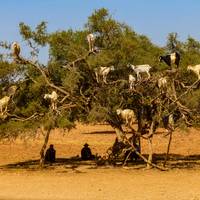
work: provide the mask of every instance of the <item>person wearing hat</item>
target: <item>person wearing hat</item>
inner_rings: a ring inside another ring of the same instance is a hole
[[[86,143],[85,142],[84,146],[81,151],[81,159],[84,160],[93,160],[94,159],[94,155],[92,155],[91,149],[90,149],[88,144]]]
[[[45,157],[45,161],[48,162],[52,163],[55,162],[56,153],[56,149],[55,151],[53,144],[50,144],[50,145],[46,152]]]

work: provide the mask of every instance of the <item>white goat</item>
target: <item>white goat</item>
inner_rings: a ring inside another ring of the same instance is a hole
[[[130,109],[126,109],[122,110],[123,109],[117,109],[116,111],[117,115],[121,117],[121,119],[125,120],[125,124],[127,127],[127,125],[131,126],[133,124],[135,117],[134,111]]]
[[[187,70],[190,70],[194,72],[198,77],[199,80],[200,78],[200,64],[193,66],[189,65],[187,68]]]
[[[131,91],[132,90],[134,89],[135,81],[136,83],[136,78],[131,74],[129,74],[129,80],[128,78],[129,83],[129,87]]]
[[[14,58],[14,59],[18,59],[19,58],[20,50],[20,46],[17,42],[13,42],[11,46],[12,54]]]
[[[53,110],[57,110],[57,104],[58,94],[54,91],[50,94],[46,94],[44,95],[44,99],[50,99],[51,101],[51,106]]]
[[[94,51],[94,47],[95,37],[95,35],[91,33],[87,35],[87,39],[89,46],[89,51]]]
[[[108,75],[110,71],[114,71],[114,69],[115,71],[114,66],[109,66],[111,67],[102,67],[95,69],[95,74],[97,82],[99,83],[99,76],[102,76],[103,78],[103,82],[106,83],[107,83],[107,75]]]
[[[7,108],[10,98],[9,96],[4,96],[4,97],[0,99],[0,112],[2,116],[3,114],[3,113],[7,111]],[[4,112],[3,110],[4,108]]]
[[[142,65],[138,65],[134,66],[135,65],[130,64],[130,66],[134,72],[135,72],[137,76],[137,80],[141,80],[141,76],[140,73],[144,73],[145,72],[148,76],[148,78],[150,78],[150,74],[149,71],[151,68],[151,66],[147,64]]]
[[[167,133],[169,133],[169,132],[174,130],[175,129],[175,125],[174,118],[173,114],[169,114],[171,115],[166,116],[163,118],[164,128],[165,128]]]
[[[9,87],[7,91],[8,96],[12,96],[13,97],[16,92],[17,88],[17,86],[15,85],[13,85]]]
[[[174,130],[175,127],[173,126],[175,126],[174,121],[173,114],[170,114],[169,116],[168,123],[168,127],[170,130]]]
[[[158,87],[161,89],[165,89],[167,86],[167,78],[166,77],[162,77],[158,79]]]

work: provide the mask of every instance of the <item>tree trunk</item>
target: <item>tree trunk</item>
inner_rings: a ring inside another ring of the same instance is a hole
[[[137,143],[139,147],[139,151],[141,154],[141,137],[138,137],[137,135],[137,142],[139,143]]]
[[[149,150],[149,155],[147,165],[147,169],[151,168],[152,165],[149,165],[152,163],[153,155],[152,141],[153,137],[154,129],[154,123],[155,125],[154,121],[155,120],[153,120],[150,127],[148,140]]]
[[[154,167],[158,169],[166,171],[164,170],[167,170],[163,167],[155,165],[157,164],[152,163],[152,146],[151,144],[151,155],[150,159],[151,157],[150,161],[151,159],[150,163],[149,160],[146,159],[141,153],[137,151],[133,144],[131,143],[123,132],[120,127],[112,126],[112,123],[111,125],[114,129],[117,135],[117,138],[121,140],[122,142],[126,141],[127,143],[131,145],[133,151],[135,151],[138,156],[144,160],[147,164],[148,165]],[[152,137],[153,135],[150,137],[151,143],[152,144]],[[152,127],[152,132],[153,130],[153,126]],[[153,125],[154,125],[154,124],[152,121]],[[153,132],[151,133],[153,134]]]
[[[165,168],[166,163],[168,159],[169,152],[172,138],[172,131],[170,130],[169,142],[168,143],[167,152],[165,158],[165,160],[163,165]]]
[[[140,153],[141,151],[141,137],[140,137],[142,134],[142,129],[143,125],[142,116],[141,112],[138,112],[138,120],[137,118],[138,122],[138,127],[137,132],[141,135],[137,137],[139,138],[136,139],[138,139],[139,151]]]
[[[152,139],[153,135],[152,137],[148,138],[149,151],[149,155],[147,165],[147,169],[150,169],[152,165],[151,166],[153,156],[153,152],[152,143]]]
[[[118,139],[118,141],[119,141],[123,142],[124,140],[125,135],[124,135],[123,131],[119,128],[115,127],[113,127],[116,133],[116,135]]]
[[[39,164],[41,168],[44,166],[45,158],[45,151],[48,143],[49,137],[51,130],[51,128],[49,128],[49,129],[45,131],[43,127],[42,128],[42,132],[45,132],[44,136],[45,134],[45,136],[43,145],[40,152],[40,163]]]
[[[142,116],[141,112],[143,111],[139,111],[138,114],[137,121],[138,119],[138,127],[137,132],[140,132],[141,134],[142,126],[143,126],[142,121]]]

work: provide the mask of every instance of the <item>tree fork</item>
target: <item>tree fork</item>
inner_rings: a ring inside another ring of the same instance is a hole
[[[134,150],[135,152],[138,156],[144,160],[144,162],[145,162],[151,166],[156,168],[162,171],[166,171],[167,169],[167,168],[159,166],[151,162],[148,162],[150,161],[146,159],[141,153],[137,151],[133,144],[128,140],[127,136],[123,133],[122,129],[115,126],[110,125],[114,128],[115,132],[116,130],[117,137],[122,135],[122,136],[121,140],[127,142],[131,147],[133,152]]]

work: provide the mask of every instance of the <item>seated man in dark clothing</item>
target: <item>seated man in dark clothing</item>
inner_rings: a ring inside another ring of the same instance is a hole
[[[93,155],[92,154],[91,149],[87,146],[90,146],[86,143],[85,142],[84,146],[81,151],[81,156],[82,160],[92,160],[96,157]]]
[[[45,156],[45,161],[48,162],[52,163],[55,162],[56,150],[54,148],[52,143],[49,148],[47,150]]]

